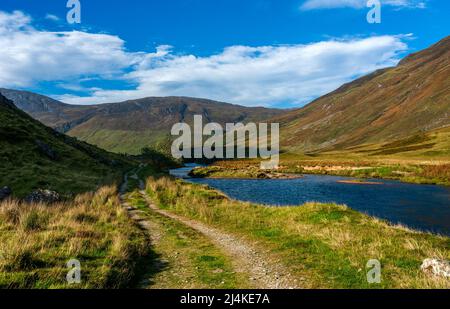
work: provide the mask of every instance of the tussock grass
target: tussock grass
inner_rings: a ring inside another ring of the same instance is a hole
[[[421,176],[428,179],[435,179],[437,183],[442,182],[446,182],[450,184],[450,164],[443,164],[441,165],[433,165],[425,166],[421,172],[420,176]]]
[[[393,226],[381,220],[357,212],[343,205],[330,204],[308,203],[299,207],[269,207],[230,200],[210,187],[191,184],[165,177],[159,179],[149,178],[147,182],[147,191],[161,207],[207,223],[258,242],[262,246],[270,249],[299,278],[305,278],[305,287],[316,288],[450,288],[450,281],[426,276],[420,270],[420,265],[425,258],[450,258],[450,238],[413,231],[401,226]],[[366,264],[371,259],[378,259],[382,265],[382,284],[368,284]]]
[[[0,287],[5,288],[113,288],[128,287],[133,281],[140,258],[148,254],[145,235],[133,224],[120,204],[116,187],[101,187],[97,192],[78,195],[73,202],[67,202],[54,205],[36,204],[27,204],[14,200],[3,201],[0,205]],[[67,270],[66,263],[71,259],[78,259],[81,264],[81,284],[68,285],[66,281]]]

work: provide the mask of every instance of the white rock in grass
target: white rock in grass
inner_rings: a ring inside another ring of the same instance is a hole
[[[425,272],[425,273],[432,274],[432,275],[446,278],[450,278],[450,262],[445,260],[431,259],[427,259],[425,260],[424,260],[421,266],[421,270]]]

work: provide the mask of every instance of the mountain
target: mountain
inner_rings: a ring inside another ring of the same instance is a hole
[[[128,163],[121,156],[109,153],[103,150],[60,133],[40,123],[16,107],[13,102],[0,95],[0,187],[7,186],[11,188],[15,196],[22,197],[36,189],[46,189],[55,190],[64,196],[68,196],[80,192],[89,191],[102,184],[118,179],[122,170],[128,167]]]
[[[155,144],[165,139],[174,123],[184,121],[192,124],[193,115],[201,114],[207,122],[217,122],[223,125],[228,122],[279,122],[281,126],[281,146],[293,152],[319,152],[360,148],[366,151],[373,149],[375,153],[382,153],[382,148],[401,143],[405,149],[425,147],[433,148],[428,138],[432,136],[440,136],[440,153],[446,153],[447,128],[450,124],[450,36],[441,41],[425,50],[407,56],[396,67],[383,69],[353,81],[299,109],[290,111],[264,108],[251,108],[208,100],[183,97],[152,97],[118,103],[86,106],[68,105],[40,95],[21,91],[0,89],[5,96],[12,100],[23,110],[45,124],[56,129],[110,151],[137,154],[143,147]]]
[[[386,142],[398,140],[408,141],[409,137],[420,136],[429,132],[450,126],[450,36],[425,50],[406,57],[396,67],[383,69],[344,85],[335,91],[320,98],[303,108],[289,112],[273,119],[281,123],[281,144],[294,151],[305,152],[314,152],[332,150],[347,149],[360,145],[368,146],[373,145],[381,145]]]
[[[152,97],[118,103],[84,106],[70,105],[62,103],[46,97],[28,92],[14,90],[0,89],[0,92],[13,101],[23,110],[36,119],[53,128],[110,151],[137,154],[143,147],[152,145],[162,140],[168,135],[173,124],[180,122],[193,123],[193,115],[203,115],[205,122],[216,122],[220,124],[242,122],[257,122],[282,114],[282,110],[257,107],[253,108],[208,100],[184,97]]]
[[[85,116],[86,118],[92,108],[84,106],[75,106],[63,103],[45,96],[26,91],[22,91],[0,88],[0,93],[11,101],[13,101],[16,106],[41,122],[64,133],[69,129],[68,125],[75,125],[77,121],[80,123]]]

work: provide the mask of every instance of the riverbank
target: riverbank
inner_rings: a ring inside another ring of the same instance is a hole
[[[279,263],[289,268],[290,274],[302,282],[304,287],[315,288],[450,288],[448,279],[431,277],[419,271],[422,261],[427,258],[450,259],[450,238],[413,231],[403,227],[390,225],[383,221],[362,214],[342,205],[331,204],[309,203],[299,207],[275,208],[230,200],[217,191],[208,187],[187,183],[167,177],[157,179],[149,178],[146,193],[163,209],[193,219],[256,243],[265,248],[278,257]],[[366,263],[372,259],[378,259],[382,266],[382,280],[380,284],[368,284]]]
[[[304,156],[282,155],[279,167],[276,171],[263,171],[259,169],[260,164],[259,160],[241,160],[219,161],[209,166],[198,170],[193,173],[193,177],[208,178],[258,178],[258,173],[274,173],[279,174],[288,179],[290,174],[294,178],[304,174],[327,175],[351,177],[364,179],[373,178],[392,180],[397,180],[408,183],[441,185],[450,186],[450,162],[444,161],[399,160],[387,159],[370,160],[356,159],[334,159],[326,157],[322,158],[310,158]]]
[[[215,178],[238,179],[292,179],[301,178],[302,175],[291,173],[281,173],[276,171],[268,170],[262,170],[255,166],[251,166],[245,169],[235,168],[225,168],[220,166],[212,165],[211,166],[201,167],[197,167],[191,170],[188,175],[193,178]]]

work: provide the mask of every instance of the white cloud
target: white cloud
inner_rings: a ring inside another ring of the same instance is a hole
[[[69,103],[80,104],[114,102],[151,96],[190,96],[207,98],[250,106],[263,105],[269,106],[282,103],[303,104],[318,96],[322,95],[357,77],[383,67],[395,65],[398,61],[399,53],[408,49],[401,36],[378,36],[366,38],[339,40],[331,40],[303,45],[267,46],[252,47],[248,46],[230,46],[220,53],[204,57],[192,55],[180,55],[173,52],[171,46],[159,46],[154,53],[132,53],[125,49],[123,40],[115,36],[82,32],[44,32],[32,28],[30,18],[19,12],[8,14],[0,12],[0,46],[9,46],[0,50],[0,87],[24,87],[37,84],[44,81],[51,82],[62,89],[87,92],[85,98],[67,94],[57,98]],[[88,79],[114,79],[138,85],[134,90],[107,90],[95,88],[79,88]],[[11,28],[11,21],[17,24]]]
[[[15,11],[11,13],[7,13],[0,11],[0,35],[2,35],[6,34],[10,31],[12,32],[22,30],[27,30],[32,19],[28,16],[19,11]]]
[[[306,0],[301,6],[301,10],[327,9],[340,8],[352,8],[359,9],[367,7],[368,0]],[[381,0],[381,4],[401,8],[415,8],[422,9],[426,7],[426,0]]]
[[[7,87],[23,87],[30,86],[37,82],[48,81],[65,80],[87,75],[112,76],[136,63],[143,56],[139,54],[127,53],[124,49],[124,41],[115,36],[102,34],[95,34],[77,31],[67,32],[49,32],[37,30],[31,26],[31,18],[21,12],[17,11],[10,14],[0,11],[0,62],[0,85]]]
[[[142,63],[125,77],[137,81],[139,85],[136,90],[120,91],[94,91],[90,97],[84,98],[65,96],[60,98],[67,102],[74,103],[111,102],[149,96],[167,96],[172,95],[202,97],[252,106],[282,103],[303,104],[318,96],[326,93],[334,89],[358,76],[371,72],[382,67],[396,65],[398,52],[406,50],[406,46],[398,36],[379,36],[370,38],[341,41],[334,40],[304,45],[250,47],[246,46],[233,46],[226,49],[221,53],[207,57],[197,57],[193,55],[177,55],[166,53],[158,57],[152,56],[151,60]]]
[[[61,19],[57,16],[49,13],[47,15],[46,13],[45,19],[53,21],[58,21]]]

